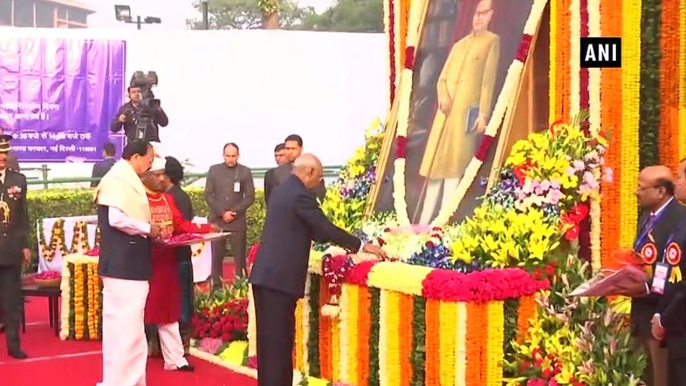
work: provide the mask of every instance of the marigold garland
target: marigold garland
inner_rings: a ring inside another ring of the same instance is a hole
[[[76,333],[75,329],[76,327],[75,299],[76,294],[75,291],[76,283],[74,275],[77,270],[73,263],[67,263],[67,265],[69,272],[68,278],[69,282],[69,287],[70,291],[68,312],[69,313],[68,322],[68,333],[67,335],[68,339],[75,339]]]
[[[485,360],[486,367],[484,385],[487,386],[502,386],[503,368],[502,362],[504,355],[502,342],[504,337],[504,305],[502,301],[487,302],[485,308],[488,328],[485,347],[485,353],[482,354],[482,360]]]
[[[651,28],[661,27],[658,51],[662,53],[662,59],[659,64],[659,88],[660,121],[658,140],[659,163],[668,166],[676,171],[680,160],[679,153],[679,129],[678,120],[679,88],[679,52],[680,48],[679,33],[679,1],[661,1],[662,20]]]
[[[558,85],[557,66],[555,65],[557,62],[557,53],[560,48],[558,45],[560,31],[558,25],[558,10],[559,6],[556,1],[549,2],[550,26],[549,59],[549,97],[548,102],[549,106],[548,119],[548,125],[552,125],[559,117],[557,108],[558,104]]]
[[[553,114],[550,119],[560,119],[564,121],[569,121],[572,115],[569,109],[571,104],[570,99],[571,95],[570,88],[571,83],[570,58],[571,51],[570,47],[572,38],[570,29],[571,17],[570,9],[571,5],[571,0],[560,0],[551,2],[554,7],[555,14],[551,14],[551,19],[555,18],[555,55],[554,60],[551,60],[550,66],[555,67],[555,99],[554,103],[555,109]]]
[[[84,286],[86,278],[83,269],[83,265],[74,266],[73,277],[72,275],[73,284],[74,314],[74,339],[81,340],[84,338],[84,333],[85,329],[84,325],[86,317],[84,300],[85,290]]]
[[[622,176],[620,187],[620,192],[630,192],[634,190],[639,169],[639,126],[640,94],[641,54],[641,31],[638,27],[641,22],[641,0],[624,0],[622,4],[622,14],[623,24],[622,33],[623,53],[622,60],[624,64],[622,68],[622,118],[621,122],[622,134],[620,143]],[[628,248],[632,246],[636,228],[638,211],[637,200],[635,194],[621,194],[620,199],[622,214],[620,238],[620,247]]]
[[[332,345],[332,338],[331,333],[333,319],[320,316],[318,325],[319,331],[319,340],[318,344],[319,352],[319,362],[321,374],[320,377],[326,379],[332,379]],[[330,298],[328,287],[324,281],[323,276],[320,279],[319,304],[326,304]]]
[[[395,371],[400,375],[398,386],[407,386],[411,385],[412,375],[412,365],[411,361],[412,353],[413,321],[413,313],[409,311],[413,309],[414,301],[412,295],[398,294],[399,302],[398,308],[399,312],[399,321],[397,335],[399,340],[398,357],[398,369]]]
[[[357,305],[358,309],[357,332],[358,330],[357,341],[358,352],[357,354],[358,378],[355,384],[360,385],[366,385],[370,382],[371,356],[371,347],[376,343],[371,339],[372,325],[372,314],[373,310],[371,289],[365,286],[357,286],[358,290],[358,301]]]
[[[293,360],[294,368],[299,371],[304,372],[304,362],[303,364],[304,355],[303,350],[304,352],[304,335],[303,337],[304,329],[296,327],[295,334],[293,354]],[[295,326],[301,326],[304,315],[303,310],[304,304],[308,301],[305,299],[299,299],[296,304],[295,317]]]
[[[426,308],[425,323],[426,327],[425,336],[425,347],[427,353],[432,353],[432,356],[440,355],[440,308],[441,300],[428,299],[426,303]],[[440,375],[440,357],[438,357],[433,360],[427,360],[425,363],[425,381],[427,386],[440,386],[441,382]]]
[[[341,346],[340,320],[330,319],[331,327],[330,358],[330,365],[331,377],[326,379],[335,380],[340,380]]]
[[[439,381],[438,385],[450,385],[455,381],[456,349],[458,339],[463,339],[466,337],[457,337],[455,333],[458,317],[458,303],[446,301],[439,301],[439,328],[438,335],[440,335],[438,340],[439,346],[438,354],[439,374]]]
[[[528,295],[530,296],[525,296],[519,299],[519,306],[517,314],[517,335],[523,338],[528,331],[531,324],[531,320],[535,317],[537,304],[535,299],[537,295]]]
[[[581,0],[571,0],[568,6],[569,16],[569,40],[567,54],[568,61],[567,66],[570,75],[569,92],[569,106],[568,108],[570,118],[579,113],[581,106],[580,100],[582,91],[580,87],[581,83],[580,53],[581,23]]]
[[[617,265],[613,257],[615,251],[620,248],[621,222],[617,220],[617,214],[622,212],[621,208],[622,181],[625,177],[621,167],[622,119],[623,104],[622,99],[622,93],[617,91],[622,88],[622,69],[603,69],[601,84],[601,120],[605,127],[609,127],[611,139],[616,145],[608,147],[605,157],[606,165],[613,170],[613,181],[601,180],[602,203],[600,223],[601,231],[601,258],[603,267],[613,267]],[[602,35],[607,37],[622,36],[622,16],[615,5],[601,1],[599,6],[602,23]]]
[[[486,335],[483,327],[487,325],[484,317],[485,307],[480,303],[467,303],[467,332],[465,341],[467,365],[466,366],[465,385],[484,385],[483,380],[484,370],[482,362],[482,341],[487,340],[487,333]]]
[[[57,219],[54,223],[50,233],[50,242],[45,242],[44,233],[42,222],[38,222],[38,234],[40,254],[45,261],[52,261],[59,252],[60,256],[66,256],[68,249],[65,243],[64,219]]]

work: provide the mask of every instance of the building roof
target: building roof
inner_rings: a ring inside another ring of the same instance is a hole
[[[41,1],[62,5],[68,7],[75,8],[86,11],[89,13],[96,13],[95,9],[92,8],[77,0],[43,0]]]

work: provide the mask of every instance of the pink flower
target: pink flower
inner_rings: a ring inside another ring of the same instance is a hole
[[[561,186],[559,180],[552,180],[551,183],[550,188],[553,189],[559,190]]]
[[[603,181],[610,183],[613,182],[613,172],[612,168],[608,167],[606,167],[605,169],[604,167],[603,175],[602,177]]]
[[[553,378],[554,379],[550,379],[548,383],[548,386],[559,386],[558,382]]]
[[[583,179],[587,185],[588,183],[589,188],[593,189],[597,189],[599,186],[599,184],[593,173],[592,173],[588,171],[584,173],[583,178]]]
[[[546,201],[551,204],[557,204],[563,197],[564,199],[564,195],[560,190],[556,189],[551,189],[550,191],[549,189],[546,199]]]
[[[573,166],[576,171],[583,171],[586,169],[586,165],[583,161],[579,160],[575,160],[574,162],[573,160]]]
[[[572,176],[576,174],[576,169],[573,167],[571,166],[567,168],[566,173],[567,175]]]

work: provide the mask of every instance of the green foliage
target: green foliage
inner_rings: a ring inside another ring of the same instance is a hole
[[[76,216],[92,215],[96,214],[93,202],[93,189],[50,189],[38,191],[29,191],[27,197],[29,208],[29,214],[32,225],[31,229],[30,246],[35,255],[37,250],[36,222],[45,218],[62,218]],[[247,239],[248,245],[258,242],[261,236],[265,215],[264,197],[262,190],[256,190],[255,203],[249,208],[247,217],[248,227]],[[208,206],[204,199],[202,188],[185,188],[191,199],[196,215],[203,217],[208,216]]]
[[[661,107],[660,96],[660,83],[661,71],[660,66],[662,51],[660,46],[661,34],[661,20],[662,0],[643,0],[642,4],[641,25],[641,55],[640,78],[640,97],[639,112],[640,116],[639,133],[641,144],[639,152],[639,165],[641,169],[648,166],[660,164],[659,151],[660,111]]]
[[[282,29],[297,30],[308,30],[342,32],[383,32],[383,3],[379,0],[338,0],[335,5],[318,14],[312,6],[300,6],[294,0],[209,0],[209,21],[210,29],[257,29],[262,28],[264,15],[268,15],[274,12],[279,12],[279,24]],[[199,19],[186,20],[189,29],[204,29],[204,23]],[[203,10],[200,2],[196,1],[193,6],[198,10]]]
[[[511,377],[507,381],[507,386],[523,386],[530,380],[544,381],[546,385],[550,379],[555,379],[559,385],[577,385],[598,386],[615,385],[638,386],[645,363],[645,357],[633,349],[630,334],[626,326],[626,316],[615,311],[604,298],[590,297],[570,297],[570,292],[590,278],[590,266],[578,259],[574,252],[562,263],[560,272],[551,279],[551,288],[540,295],[538,299],[537,315],[531,321],[531,326],[526,334],[520,335],[517,340],[511,343],[515,353],[509,353],[504,364],[505,374]]]
[[[312,7],[299,7],[295,1],[289,0],[209,0],[209,23],[210,29],[228,30],[239,29],[258,29],[263,27],[263,16],[278,11],[280,27],[284,29],[299,29],[312,17],[317,15]],[[191,29],[204,29],[204,22],[199,19],[187,20],[187,26]],[[201,11],[202,7],[200,2],[195,2],[194,7]]]

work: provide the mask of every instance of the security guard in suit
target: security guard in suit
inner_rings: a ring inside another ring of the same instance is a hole
[[[8,354],[17,359],[26,359],[28,355],[21,350],[20,345],[19,327],[23,302],[21,292],[21,276],[23,263],[30,261],[29,239],[30,227],[26,197],[27,185],[26,178],[23,174],[7,168],[7,162],[10,145],[11,135],[4,134],[0,136],[0,305],[2,321],[5,327]]]

